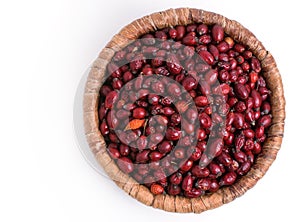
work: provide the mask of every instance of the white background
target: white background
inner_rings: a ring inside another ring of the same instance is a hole
[[[113,0],[104,1],[98,0],[54,0],[50,1],[18,0],[4,1],[0,0],[0,84],[1,106],[0,125],[1,129],[0,180],[0,221],[6,222],[19,221],[42,222],[53,221],[61,222],[72,221],[129,221],[133,222],[194,221],[248,221],[279,220],[299,221],[299,204],[293,204],[299,200],[299,160],[300,156],[299,137],[299,60],[299,11],[295,1],[250,1],[154,0],[129,0],[125,1]],[[145,206],[125,194],[110,181],[97,173],[86,163],[77,146],[73,130],[73,103],[77,86],[86,69],[113,35],[133,20],[153,12],[181,6],[194,7],[217,12],[240,22],[255,33],[265,46],[275,57],[283,78],[287,103],[287,116],[284,142],[276,160],[266,175],[255,187],[240,198],[220,208],[197,215],[168,213]]]

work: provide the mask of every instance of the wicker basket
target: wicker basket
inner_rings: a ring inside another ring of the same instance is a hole
[[[85,88],[83,110],[84,108],[84,124],[86,137],[90,147],[95,154],[98,162],[115,183],[123,190],[134,198],[146,205],[172,212],[186,213],[191,212],[198,213],[215,208],[232,201],[243,194],[255,185],[258,180],[263,177],[266,172],[275,159],[281,145],[284,131],[285,109],[285,102],[282,81],[274,59],[270,53],[266,50],[262,44],[252,33],[237,22],[226,18],[218,14],[197,9],[183,8],[171,9],[161,12],[155,13],[134,21],[125,27],[117,34],[112,39],[101,52],[96,60],[93,64],[87,80]],[[216,23],[222,25],[226,33],[239,42],[247,46],[261,62],[262,66],[263,74],[272,93],[271,95],[272,113],[273,117],[271,126],[268,132],[267,140],[264,144],[262,152],[258,157],[250,171],[233,185],[228,187],[221,188],[217,192],[192,199],[179,196],[161,195],[154,196],[147,187],[139,184],[132,178],[122,173],[106,151],[106,144],[98,128],[98,113],[99,89],[103,83],[106,66],[109,62],[116,51],[126,46],[133,40],[146,33],[166,27],[181,25],[186,25],[194,22],[199,23],[212,24]]]

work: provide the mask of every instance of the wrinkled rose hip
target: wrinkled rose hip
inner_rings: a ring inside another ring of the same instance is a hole
[[[111,61],[107,66],[107,78],[99,92],[100,99],[98,112],[99,122],[99,129],[106,142],[108,153],[121,170],[149,188],[154,195],[164,194],[184,196],[188,198],[195,198],[208,193],[216,192],[220,187],[232,185],[244,175],[249,172],[258,154],[260,154],[270,126],[272,122],[272,107],[270,101],[270,91],[261,72],[262,68],[260,62],[247,47],[237,42],[225,33],[221,25],[191,24],[187,26],[178,26],[161,30],[141,36],[141,41],[134,42],[115,54]],[[143,79],[143,77],[156,76],[159,80]],[[212,96],[210,94],[220,92],[222,96]],[[191,108],[191,104],[195,104],[195,108]]]

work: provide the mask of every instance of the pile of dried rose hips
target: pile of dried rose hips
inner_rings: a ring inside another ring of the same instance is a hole
[[[260,61],[244,46],[236,42],[226,34],[220,25],[191,24],[191,25],[168,28],[147,34],[116,53],[107,67],[107,78],[100,90],[99,117],[99,128],[106,142],[108,152],[123,172],[129,174],[141,184],[145,184],[153,194],[181,195],[190,198],[194,198],[209,192],[215,192],[222,186],[230,185],[249,171],[261,149],[266,137],[266,132],[271,123],[271,106],[269,100],[270,92],[262,75]]]

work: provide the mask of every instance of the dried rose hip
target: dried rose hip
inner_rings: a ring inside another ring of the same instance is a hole
[[[106,142],[108,153],[121,170],[149,188],[154,195],[164,194],[184,196],[188,198],[195,198],[208,193],[216,192],[220,187],[232,185],[250,170],[258,155],[262,150],[269,128],[272,123],[272,107],[270,101],[270,91],[261,72],[262,68],[260,62],[247,47],[237,42],[226,33],[221,25],[191,24],[186,26],[178,26],[149,33],[117,52],[107,66],[107,78],[99,91],[100,98],[98,115],[99,119],[99,129]]]

